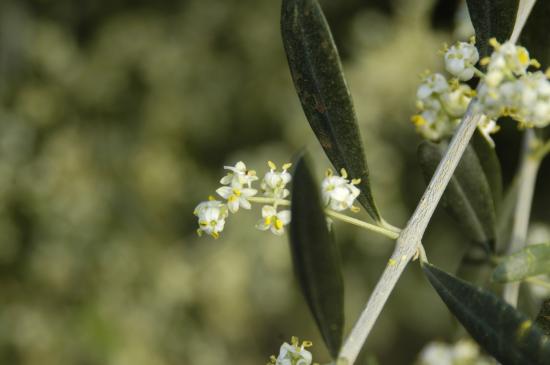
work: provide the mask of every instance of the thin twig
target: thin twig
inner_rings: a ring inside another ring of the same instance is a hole
[[[511,240],[508,247],[507,253],[510,254],[519,251],[526,245],[526,241],[533,197],[537,174],[540,164],[540,159],[533,155],[534,151],[533,149],[537,140],[533,130],[530,129],[525,132],[519,175],[519,185],[511,236]],[[504,287],[503,297],[511,306],[517,306],[520,282],[507,283]]]
[[[422,237],[443,193],[447,186],[479,122],[483,116],[478,114],[473,114],[473,107],[477,100],[473,98],[446,152],[430,182],[413,215],[401,233],[397,241],[396,247],[382,275],[369,299],[366,307],[361,314],[341,349],[338,362],[350,365],[354,363],[366,339],[402,272],[421,244]],[[516,22],[510,40],[516,43],[534,4],[536,0],[521,0]]]
[[[424,233],[444,191],[454,172],[482,116],[478,114],[473,115],[472,110],[476,103],[472,102],[435,173],[417,207],[406,227],[401,233],[397,241],[396,247],[364,310],[360,316],[340,351],[339,358],[342,363],[353,364],[374,324],[401,274],[410,260],[416,253]]]

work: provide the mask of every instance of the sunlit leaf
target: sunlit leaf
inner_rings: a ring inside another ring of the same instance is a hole
[[[543,274],[550,273],[550,243],[542,243],[544,244],[531,245],[515,253],[504,258],[495,269],[492,276],[493,281],[502,283],[522,280],[529,277]]]
[[[492,51],[488,41],[491,38],[495,37],[498,41],[503,42],[509,38],[513,29],[519,4],[519,0],[467,0],[467,4],[471,20],[475,30],[476,38],[476,44],[480,53],[481,57],[489,55]]]
[[[369,180],[369,173],[352,100],[343,73],[338,53],[329,28],[320,6],[316,0],[283,0],[281,20],[282,37],[293,81],[305,114],[323,149],[337,170],[345,168],[351,178],[360,178],[361,182],[357,187],[362,191],[358,199],[372,217],[379,222],[380,217],[372,195]]]
[[[547,336],[550,336],[550,299],[548,299],[543,302],[540,310],[539,313],[536,318],[535,322],[542,330]]]
[[[455,172],[448,185],[442,198],[441,204],[454,219],[458,222],[465,232],[474,242],[483,244],[488,248],[493,246],[495,235],[495,209],[490,187],[482,167],[473,148],[469,146],[466,150]],[[418,156],[426,181],[430,180],[445,152],[448,145],[445,141],[438,143],[424,141],[419,147]]]
[[[523,314],[489,291],[474,286],[443,271],[430,264],[423,264],[423,270],[430,282],[449,309],[476,341],[502,364],[511,365],[550,365],[550,339]]]
[[[326,220],[320,200],[317,186],[304,158],[300,158],[296,165],[293,177],[290,234],[290,241],[294,270],[298,279],[302,292],[315,319],[322,336],[332,356],[336,357],[340,348],[342,339],[344,318],[343,312],[344,290],[340,259],[338,249],[328,229]]]

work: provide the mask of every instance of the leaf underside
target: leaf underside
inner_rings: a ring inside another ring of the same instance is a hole
[[[302,292],[311,311],[327,347],[334,359],[337,355],[342,341],[344,318],[343,310],[344,290],[339,252],[331,234],[328,230],[326,220],[319,197],[318,188],[304,157],[297,161],[293,176],[290,233],[290,245],[294,270]]]
[[[476,287],[441,270],[432,265],[425,263],[422,269],[432,285],[449,309],[476,341],[489,353],[501,363],[507,365],[550,365],[550,339],[535,325],[526,316],[509,305],[489,291]]]
[[[379,222],[381,218],[372,196],[369,178],[369,172],[352,100],[342,69],[340,59],[328,25],[321,8],[316,0],[283,0],[281,19],[282,39],[295,88],[307,119],[326,154],[336,169],[345,168],[351,178],[360,178],[361,182],[358,186],[361,192],[358,199],[372,218]]]
[[[487,177],[474,149],[469,145],[458,166],[445,191],[441,201],[442,205],[454,220],[458,222],[470,239],[479,244],[483,244],[488,250],[493,249],[495,237],[495,205]],[[419,145],[418,158],[426,181],[430,181],[445,152],[449,142],[444,141],[437,143],[425,141]]]
[[[550,243],[542,243],[544,244],[531,245],[515,253],[504,258],[495,269],[492,276],[492,280],[496,282],[503,283],[513,281],[518,281],[530,277],[543,274],[550,273]]]

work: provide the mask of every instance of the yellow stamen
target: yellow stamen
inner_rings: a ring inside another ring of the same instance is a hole
[[[211,194],[210,196],[209,194],[208,199],[209,201],[213,201],[217,199],[213,196]]]
[[[420,115],[414,115],[411,117],[411,121],[414,125],[419,126],[426,125],[427,123],[427,121]]]
[[[500,48],[500,44],[497,40],[496,38],[492,38],[489,40],[489,44],[496,50],[498,50]]]
[[[325,173],[326,177],[331,177],[333,175],[333,171],[329,168],[330,169],[327,169]],[[549,69],[550,71],[550,68]]]
[[[490,62],[490,57],[485,57],[480,60],[480,65],[485,66],[489,64]]]
[[[352,179],[351,182],[353,185],[357,185],[360,184],[361,180],[362,179],[358,178],[356,179]]]
[[[476,40],[475,36],[471,36],[469,40],[470,44],[474,45],[476,41]]]
[[[219,233],[217,232],[212,232],[211,235],[214,239],[218,239],[219,237]]]
[[[271,225],[271,219],[272,221],[271,217],[266,217],[264,220],[264,224],[267,226]]]
[[[394,259],[390,258],[388,262],[388,266],[395,266],[397,263]]]
[[[241,196],[241,190],[236,188],[233,189],[233,194],[237,197]]]
[[[204,232],[200,229],[196,229],[198,230],[196,231],[198,236],[201,237],[203,233]]]
[[[282,167],[283,170],[288,170],[292,165],[292,163],[285,163]]]
[[[541,65],[538,60],[534,59],[531,59],[530,61],[530,65],[538,69],[539,67],[540,69]]]
[[[277,218],[275,220],[275,225],[274,225],[277,230],[279,230],[283,228],[283,224],[282,220],[281,220]]]
[[[523,49],[519,49],[518,52],[518,59],[520,63],[520,64],[525,65],[529,63],[529,56],[527,52]]]
[[[360,208],[356,206],[351,206],[350,209],[353,213],[356,213],[360,211]]]
[[[313,345],[312,341],[303,341],[302,343],[302,347],[306,348],[309,347],[313,346]]]
[[[275,170],[277,167],[276,166],[272,161],[268,161],[267,163],[270,168],[270,169]]]
[[[347,172],[343,167],[340,171],[340,175],[344,178],[346,179],[348,176]]]

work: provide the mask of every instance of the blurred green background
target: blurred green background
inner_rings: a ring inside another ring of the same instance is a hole
[[[242,160],[261,175],[267,170],[266,161],[287,162],[300,148],[307,147],[317,163],[319,179],[328,164],[305,119],[293,88],[279,33],[280,1],[226,0],[132,0],[0,0],[0,364],[166,365],[187,364],[264,364],[292,334],[314,342],[314,359],[325,362],[329,359],[293,278],[286,238],[253,229],[260,209],[231,216],[220,239],[197,238],[193,208],[216,189],[225,165]],[[454,8],[449,1],[435,10],[432,0],[322,1],[335,34],[357,110],[369,160],[375,197],[386,219],[403,227],[425,187],[415,157],[419,140],[409,122],[421,71],[442,69],[438,48],[461,33],[453,28]],[[376,355],[381,364],[410,364],[425,343],[433,339],[453,340],[456,324],[413,264],[400,281],[369,340],[364,356]],[[391,241],[338,223],[334,226],[345,267],[347,327],[351,326],[375,284],[393,247]],[[438,212],[424,240],[431,260],[449,270],[456,270],[467,241],[444,212]],[[514,126],[505,126],[496,138],[507,183],[513,175],[520,137]],[[549,223],[548,161],[538,186],[534,220]]]

